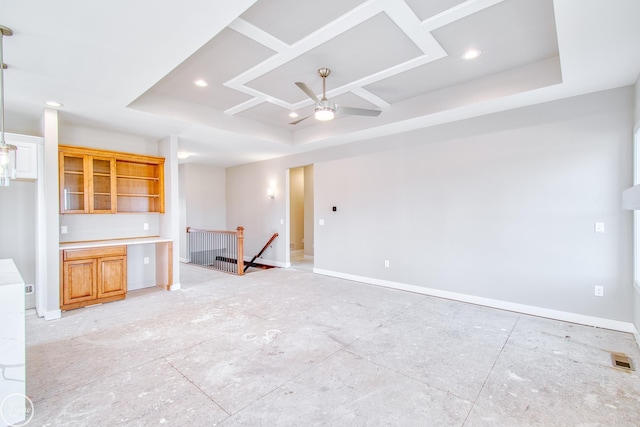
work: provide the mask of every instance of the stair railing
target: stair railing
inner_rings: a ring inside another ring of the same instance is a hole
[[[232,274],[243,275],[245,270],[244,265],[244,227],[237,227],[236,231],[212,230],[204,230],[187,227],[187,254],[189,263]]]

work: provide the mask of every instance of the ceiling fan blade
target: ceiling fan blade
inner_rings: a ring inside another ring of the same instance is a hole
[[[296,85],[303,91],[313,100],[317,103],[320,102],[316,95],[305,83],[301,82],[295,82]]]
[[[382,112],[379,110],[366,109],[349,107],[338,106],[336,112],[340,114],[354,115],[371,116],[377,116]]]
[[[312,116],[313,115],[309,115],[309,116],[304,117],[297,120],[289,123],[291,125],[295,125],[308,118]]]

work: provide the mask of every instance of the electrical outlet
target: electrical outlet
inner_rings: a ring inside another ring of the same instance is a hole
[[[595,288],[595,293],[594,291],[595,296],[597,296],[602,297],[604,293],[604,286],[596,285]]]
[[[384,263],[385,268],[389,268],[390,266],[390,262],[389,260],[385,260]]]
[[[145,265],[149,264],[150,260],[149,257],[144,257],[143,261]]]
[[[26,284],[25,287],[25,294],[33,294],[34,292],[34,285],[32,284]]]
[[[145,230],[149,230],[149,225],[148,223],[144,223],[143,225],[143,229]]]

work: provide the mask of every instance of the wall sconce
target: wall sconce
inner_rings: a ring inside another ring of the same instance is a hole
[[[267,190],[267,195],[270,199],[274,199],[275,197],[275,189],[273,187],[269,187]]]

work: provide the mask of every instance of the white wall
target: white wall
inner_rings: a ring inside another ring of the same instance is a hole
[[[271,205],[261,195],[270,179],[282,187],[285,168],[313,163],[315,176],[315,268],[322,272],[444,291],[624,322],[632,322],[631,213],[620,209],[620,192],[631,185],[631,128],[633,124],[633,89],[628,87],[486,116],[408,133],[227,169],[227,222],[245,225],[247,247],[257,246],[269,233],[280,232],[279,220],[286,215],[282,199]],[[275,245],[271,257],[284,262],[284,247]],[[248,187],[250,182],[260,193],[237,196],[239,189]],[[606,234],[594,234],[595,221],[605,222]],[[605,297],[594,298],[594,285],[605,285]],[[390,268],[384,268],[384,259],[391,260]],[[324,218],[325,226],[317,225]]]
[[[35,242],[36,204],[36,181],[12,181],[9,187],[0,187],[0,206],[4,207],[0,211],[0,258],[1,259],[12,258],[26,285],[27,284],[35,284],[35,274],[36,266],[35,262],[36,246]],[[35,308],[35,299],[33,294],[26,296],[26,309]]]
[[[59,128],[59,144],[85,147],[130,153],[135,153],[143,155],[155,156],[159,156],[158,146],[158,142],[151,138],[119,132],[67,124],[61,118]]]
[[[180,222],[180,231],[181,235],[180,246],[180,257],[186,260],[186,227],[213,230],[226,230],[225,169],[216,167],[187,163],[179,166]]]

